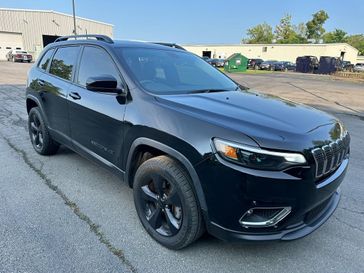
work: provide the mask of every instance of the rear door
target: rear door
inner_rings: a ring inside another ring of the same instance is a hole
[[[39,64],[40,69],[47,69],[43,73],[39,73],[35,83],[37,87],[43,106],[50,130],[55,139],[60,139],[67,144],[69,141],[70,133],[68,113],[68,103],[67,99],[68,93],[74,74],[74,69],[80,48],[79,46],[70,46],[68,47],[60,47],[53,52],[53,49],[46,53]],[[49,66],[48,64],[52,53],[54,55]]]
[[[105,49],[97,46],[85,46],[82,51],[78,67],[78,72],[75,80],[75,84],[71,87],[70,94],[68,98],[69,102],[70,124],[72,138],[74,142],[74,147],[80,152],[91,156],[108,165],[111,163],[116,167],[123,142],[123,120],[125,109],[125,104],[116,94],[92,92],[86,89],[86,82],[89,77],[95,77],[105,75],[112,76],[117,79],[119,88],[123,88],[123,81],[116,65],[112,58]]]

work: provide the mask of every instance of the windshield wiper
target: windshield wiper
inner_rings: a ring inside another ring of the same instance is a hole
[[[198,90],[195,90],[188,92],[192,94],[193,93],[207,93],[220,92],[231,91],[233,90],[223,89],[202,89]]]

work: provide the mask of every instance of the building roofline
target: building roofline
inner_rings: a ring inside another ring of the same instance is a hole
[[[228,46],[237,47],[241,46],[242,47],[261,46],[323,46],[342,45],[347,46],[352,48],[356,50],[359,50],[347,43],[330,43],[314,44],[309,43],[305,44],[182,44],[182,46],[187,47],[224,47]]]
[[[0,11],[4,10],[5,11],[14,11],[31,12],[36,12],[51,13],[65,16],[72,17],[73,17],[72,15],[64,13],[51,10],[44,10],[26,9],[8,8],[0,8]],[[78,19],[84,20],[109,26],[114,27],[114,25],[100,21],[95,20],[82,17],[76,16],[77,20]]]

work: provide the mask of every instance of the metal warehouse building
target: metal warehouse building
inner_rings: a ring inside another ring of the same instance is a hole
[[[41,10],[3,9],[5,8],[0,8],[0,60],[5,60],[5,55],[12,49],[22,49],[27,51],[32,54],[35,59],[38,56],[44,46],[52,42],[58,37],[68,35],[72,35],[74,27],[73,18],[71,15],[61,13],[53,11]],[[76,17],[77,34],[103,34],[112,37],[113,35],[113,25],[84,18]]]
[[[291,61],[294,62],[298,56],[310,55],[318,57],[323,56],[340,57],[347,61],[351,61],[351,63],[357,63],[358,54],[358,50],[350,45],[345,43],[333,43],[331,44],[255,44],[221,45],[182,45],[185,49],[194,53],[200,56],[206,56],[210,58],[226,58],[235,53],[240,53],[249,58],[259,58],[266,60]]]

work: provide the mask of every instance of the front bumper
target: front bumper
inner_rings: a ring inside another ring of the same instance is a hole
[[[339,187],[345,176],[349,160],[345,159],[336,171],[321,181],[315,181],[310,175],[313,171],[309,168],[303,171],[302,178],[298,178],[282,172],[269,172],[264,174],[258,171],[252,170],[248,172],[235,165],[228,165],[221,159],[215,158],[200,164],[197,168],[204,191],[208,210],[204,213],[208,232],[214,236],[223,240],[250,240],[259,241],[282,240],[293,240],[306,236],[321,226],[333,213],[338,205],[340,198]],[[274,226],[265,228],[251,228],[244,227],[238,222],[242,215],[251,207],[265,207],[288,206],[292,208],[291,213],[283,220]]]
[[[239,232],[222,227],[217,224],[212,222],[209,228],[209,232],[216,237],[222,240],[227,241],[245,240],[252,241],[266,241],[279,240],[286,241],[298,239],[304,237],[308,235],[317,229],[323,224],[327,221],[334,212],[338,205],[340,200],[340,191],[336,191],[329,199],[323,208],[317,215],[317,216],[308,223],[303,222],[278,232],[272,233],[266,232],[268,233],[257,234],[245,232]]]

